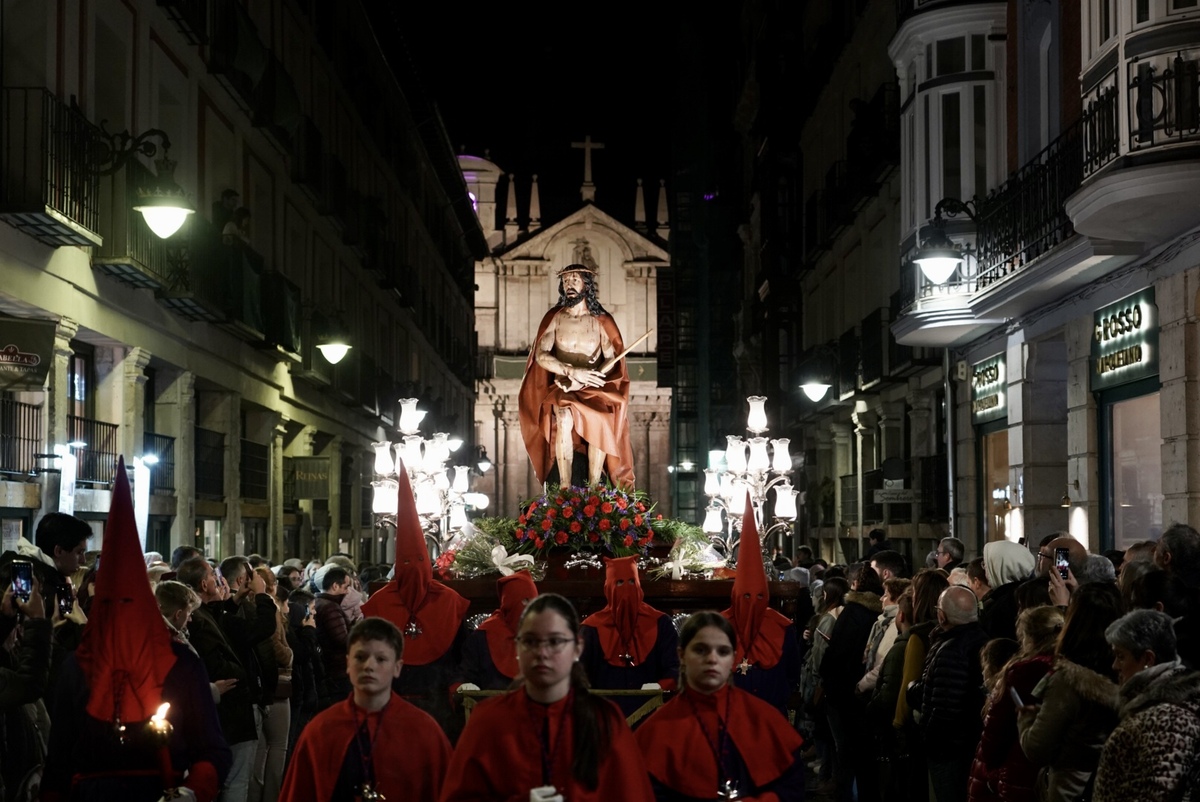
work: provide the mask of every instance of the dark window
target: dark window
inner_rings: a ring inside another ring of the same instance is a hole
[[[981,71],[986,69],[986,38],[983,34],[971,35],[971,69],[977,71]]]
[[[942,197],[962,198],[962,152],[960,116],[961,97],[957,92],[942,96],[942,179]]]
[[[69,414],[82,418],[91,418],[95,407],[94,389],[95,381],[95,360],[93,347],[84,343],[73,341],[71,347],[73,354],[69,362],[67,395]]]
[[[941,40],[937,42],[937,56],[936,73],[938,76],[966,72],[966,40],[962,36],[952,39]]]

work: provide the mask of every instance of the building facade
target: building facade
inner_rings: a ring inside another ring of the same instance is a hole
[[[3,188],[0,192],[0,338],[48,366],[43,375],[9,372],[0,396],[0,510],[6,549],[45,513],[70,505],[101,533],[117,458],[153,455],[147,548],[163,552],[193,543],[213,556],[259,551],[273,558],[325,556],[338,548],[375,561],[390,557],[371,516],[372,441],[392,438],[401,396],[419,397],[432,425],[467,436],[473,414],[473,261],[486,247],[451,149],[430,105],[382,42],[362,5],[294,1],[204,3],[98,0],[83,4],[7,3],[3,26]],[[197,209],[177,235],[158,240],[133,208],[162,177],[166,137],[149,136],[150,148],[111,158],[127,142],[109,133],[165,132],[176,180]],[[74,497],[61,495],[56,448],[78,457]],[[353,348],[337,365],[326,361],[316,347],[342,334]]]

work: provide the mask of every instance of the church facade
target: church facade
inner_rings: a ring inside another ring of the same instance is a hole
[[[485,448],[495,468],[474,484],[493,500],[488,514],[515,516],[522,501],[540,494],[543,489],[535,476],[521,436],[517,398],[526,363],[541,317],[558,301],[558,268],[577,262],[595,269],[600,302],[616,321],[627,347],[648,331],[650,335],[626,357],[631,380],[630,425],[637,488],[650,494],[662,514],[671,512],[670,468],[672,464],[670,436],[671,388],[658,386],[658,344],[657,285],[659,272],[670,268],[666,246],[666,205],[660,201],[656,234],[645,225],[640,185],[634,227],[626,225],[595,205],[589,170],[582,189],[583,206],[559,221],[541,225],[536,175],[530,188],[528,224],[517,224],[515,182],[490,160],[471,156],[458,157],[491,252],[488,257],[475,263],[475,309],[478,355],[475,414],[475,442]],[[497,193],[502,183],[505,197],[505,222],[499,225]]]

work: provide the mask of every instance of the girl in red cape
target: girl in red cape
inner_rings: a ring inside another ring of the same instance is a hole
[[[726,618],[713,610],[692,614],[680,630],[683,692],[658,710],[639,728],[635,736],[644,755],[657,802],[728,799],[764,802],[801,802],[804,798],[804,765],[799,755],[803,740],[788,721],[769,704],[734,686],[729,680],[735,661],[737,634]]]
[[[441,802],[492,800],[496,802],[650,802],[654,798],[639,749],[616,705],[590,693],[579,662],[582,651],[579,618],[570,602],[557,594],[543,594],[530,602],[521,620],[517,642],[523,685],[508,693],[477,704],[457,745],[447,775]]]

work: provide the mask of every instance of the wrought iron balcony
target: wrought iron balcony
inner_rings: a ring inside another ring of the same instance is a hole
[[[195,493],[197,498],[220,500],[225,497],[224,480],[225,448],[223,433],[195,426],[194,432],[195,450],[194,457]]]
[[[29,476],[35,471],[36,464],[34,455],[41,450],[42,434],[42,413],[41,406],[19,402],[12,399],[0,398],[0,476]]]
[[[45,244],[55,247],[70,245],[91,246],[103,243],[98,231],[99,177],[92,168],[92,160],[100,142],[99,132],[82,114],[63,103],[45,88],[7,88],[3,90],[0,121],[0,218]]]
[[[242,438],[241,443],[240,478],[240,488],[241,498],[259,501],[264,501],[268,498],[270,467],[269,446]]]
[[[150,230],[142,214],[133,209],[139,204],[138,187],[152,186],[157,179],[137,158],[127,161],[125,168],[103,180],[99,219],[99,226],[104,236],[104,243],[93,252],[93,266],[121,281],[134,287],[159,290],[170,284],[170,268],[168,262],[168,243]]]
[[[69,414],[67,420],[68,439],[73,442],[82,442],[87,445],[75,450],[75,455],[78,461],[76,479],[77,483],[107,486],[114,480],[119,448],[119,425],[89,419]]]
[[[175,438],[165,435],[145,432],[143,438],[143,450],[145,454],[156,456],[158,461],[151,469],[151,492],[170,494],[175,492]]]

